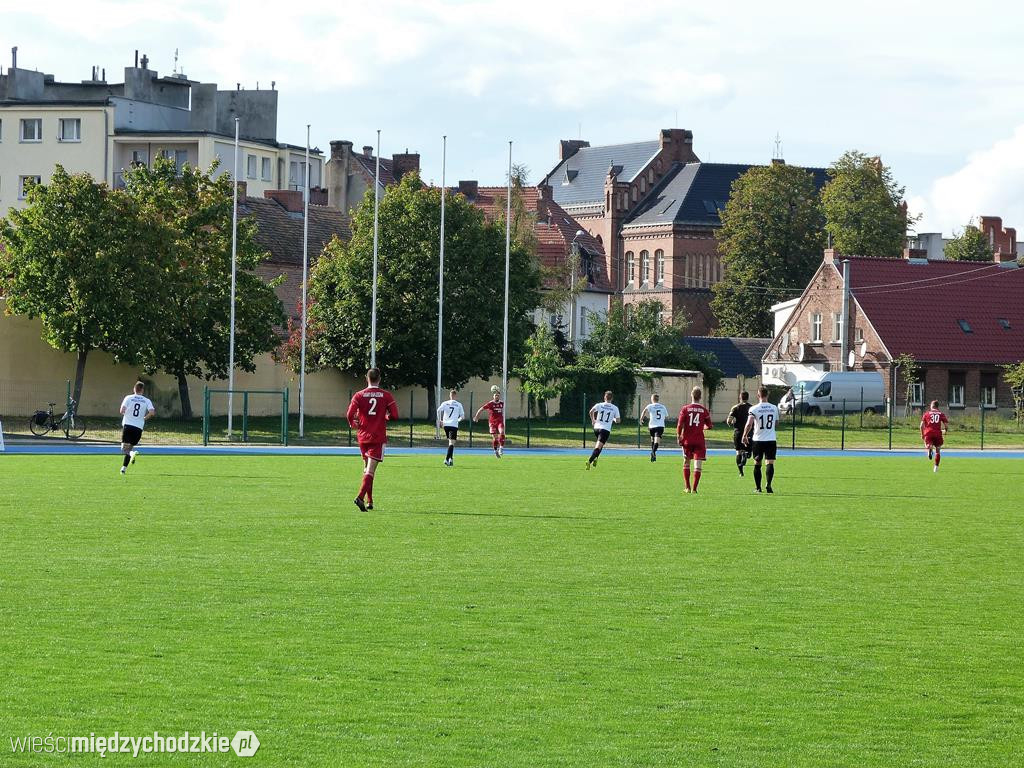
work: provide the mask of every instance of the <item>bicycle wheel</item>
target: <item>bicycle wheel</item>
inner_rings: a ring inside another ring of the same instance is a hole
[[[83,418],[77,415],[71,416],[66,414],[61,418],[60,429],[64,431],[67,438],[72,440],[80,438],[86,433],[86,424]]]
[[[50,422],[49,418],[42,424],[38,423],[35,416],[30,418],[29,427],[32,434],[38,437],[42,437],[49,433],[50,429]]]

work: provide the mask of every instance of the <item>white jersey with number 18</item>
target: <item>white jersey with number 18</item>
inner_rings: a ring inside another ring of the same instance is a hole
[[[441,404],[437,410],[438,419],[444,427],[452,427],[457,428],[461,420],[465,418],[465,413],[462,405],[458,400],[450,399]]]
[[[776,430],[780,416],[778,408],[773,404],[765,402],[751,407],[748,417],[754,419],[753,433],[752,440],[756,442],[770,442],[778,440]]]

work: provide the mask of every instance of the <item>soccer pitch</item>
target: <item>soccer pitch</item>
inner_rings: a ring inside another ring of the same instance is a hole
[[[682,495],[679,454],[666,448],[655,465],[635,454],[606,453],[592,472],[583,471],[585,456],[457,455],[455,469],[441,467],[442,456],[390,456],[377,475],[374,512],[361,513],[351,504],[361,476],[357,457],[147,457],[120,477],[118,456],[4,456],[0,508],[0,765],[234,765],[241,759],[231,755],[53,756],[11,753],[10,739],[23,736],[255,731],[261,743],[252,764],[294,766],[1006,766],[1024,763],[1024,493],[1019,460],[945,458],[937,476],[921,458],[779,458],[775,496],[754,496],[728,456],[708,461],[697,497]]]

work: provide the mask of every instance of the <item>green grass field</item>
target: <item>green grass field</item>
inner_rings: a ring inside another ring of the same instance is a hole
[[[4,480],[0,512],[0,765],[235,765],[232,755],[82,756],[14,755],[8,740],[21,736],[256,731],[262,745],[251,764],[280,766],[1012,766],[1024,763],[1024,494],[1019,461],[946,458],[937,476],[923,458],[780,458],[776,496],[754,496],[728,458],[712,458],[697,497],[680,494],[679,457],[667,451],[656,465],[636,456],[607,454],[594,472],[583,472],[583,456],[463,456],[447,471],[438,456],[398,456],[386,461],[375,484],[376,512],[360,514],[351,503],[361,469],[350,457],[162,457],[143,454],[124,480],[116,457],[0,456]]]

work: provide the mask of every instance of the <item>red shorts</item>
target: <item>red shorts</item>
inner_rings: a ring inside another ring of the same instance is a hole
[[[940,447],[945,443],[941,433],[925,433],[924,440],[925,445],[931,447]]]
[[[700,460],[702,461],[706,459],[706,443],[688,443],[684,442],[682,446],[685,458],[689,459]]]
[[[364,461],[368,458],[371,458],[378,462],[382,462],[384,457],[384,447],[385,443],[378,442],[372,443],[359,443],[360,454]]]
[[[504,428],[503,424],[499,422],[500,423],[493,423],[489,425],[490,434],[494,435],[504,433]]]

